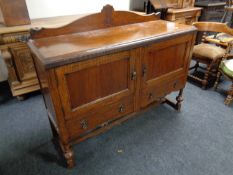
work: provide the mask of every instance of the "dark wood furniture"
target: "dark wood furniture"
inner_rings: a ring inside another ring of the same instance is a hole
[[[9,74],[8,76],[8,80],[11,90],[13,96],[16,96],[19,100],[23,100],[25,98],[25,94],[35,91],[40,89],[33,62],[30,51],[25,42],[22,41],[28,37],[30,28],[35,27],[40,27],[44,26],[51,27],[55,27],[67,24],[85,15],[73,15],[71,16],[56,17],[50,18],[38,19],[32,20],[30,25],[26,25],[10,27],[6,27],[5,25],[0,25],[0,50],[3,57],[7,65]]]
[[[152,4],[156,3],[160,3],[158,2],[160,1],[161,4],[167,4],[165,5],[169,8],[182,8],[193,7],[194,5],[195,0],[152,0],[148,0],[151,1]]]
[[[154,15],[142,16],[132,12],[122,11],[115,11],[111,6],[106,5],[100,13],[87,16],[76,21],[66,26],[60,28],[32,30],[32,38],[28,43],[33,55],[51,126],[55,137],[57,136],[65,157],[67,161],[68,167],[74,166],[74,154],[72,150],[72,144],[82,141],[92,136],[96,135],[133,116],[131,115],[144,109],[151,105],[166,102],[176,109],[180,110],[182,99],[182,93],[186,83],[187,74],[196,33],[196,29],[192,26],[181,25],[160,20]],[[174,91],[179,91],[176,104],[165,98],[165,96]]]
[[[0,0],[0,23],[2,23],[6,25],[7,26],[14,26],[21,25],[30,24],[30,19],[25,0]]]
[[[152,13],[150,12],[160,13],[160,17],[161,19],[165,19],[167,14],[168,9],[168,5],[164,2],[159,0],[150,0],[146,2],[145,3],[145,12],[148,14]]]
[[[205,21],[216,22],[220,22],[224,14],[224,8],[226,4],[225,0],[224,1],[218,0],[200,0],[195,2],[195,7],[199,7],[203,8],[202,13],[200,17],[199,21]]]
[[[196,72],[198,68],[202,68],[204,70],[205,74],[203,79],[190,73],[189,77],[202,83],[202,88],[205,89],[207,88],[208,82],[210,76],[216,78],[217,74],[217,70],[219,65],[222,60],[229,57],[232,45],[231,42],[225,42],[220,40],[223,44],[219,45],[219,40],[214,39],[210,39],[206,40],[206,36],[208,39],[208,36],[204,35],[203,36],[202,42],[194,46],[192,59],[196,61],[196,62],[195,66],[194,66],[189,69],[190,71],[194,69],[194,72]],[[233,30],[223,23],[211,22],[197,22],[193,25],[201,32],[208,32],[225,33],[231,36],[233,35]],[[199,62],[208,66],[205,68],[199,66]]]
[[[169,8],[165,19],[169,21],[177,22],[178,23],[192,25],[193,22],[197,22],[201,14],[201,12],[202,8],[194,7],[186,7],[188,8],[183,8],[179,9]]]
[[[179,0],[161,0],[161,5],[162,13],[161,17],[166,20],[175,22],[183,24],[191,24],[194,22],[198,21],[199,16],[200,18],[202,8],[197,7],[193,7],[194,3],[194,1],[190,0],[185,1]],[[146,5],[146,10],[148,14],[153,12],[157,12],[158,4],[158,0],[149,0],[147,4]]]

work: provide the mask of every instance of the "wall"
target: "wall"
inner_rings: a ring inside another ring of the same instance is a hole
[[[41,18],[58,16],[69,15],[87,13],[99,12],[105,4],[110,4],[114,6],[114,9],[121,10],[128,10],[129,8],[129,0],[26,0],[27,5],[29,13],[31,19]]]

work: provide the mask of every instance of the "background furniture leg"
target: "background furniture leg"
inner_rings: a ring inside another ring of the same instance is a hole
[[[211,68],[211,63],[207,68],[205,73],[204,80],[202,82],[202,89],[206,89],[207,88],[208,80]]]
[[[227,98],[226,98],[224,103],[227,105],[229,105],[233,99],[233,81],[230,89],[228,92],[228,94]]]
[[[197,61],[194,67],[194,72],[196,72],[199,66],[199,62]]]
[[[214,85],[214,89],[217,90],[218,88],[219,81],[221,77],[221,73],[222,72],[218,71],[216,80]]]

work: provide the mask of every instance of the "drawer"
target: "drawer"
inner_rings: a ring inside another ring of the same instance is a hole
[[[166,95],[174,91],[177,91],[181,89],[185,86],[186,80],[186,76],[179,76],[179,77],[168,80],[157,84],[153,86],[150,86],[142,90],[141,95],[141,107],[145,107],[154,102],[158,101],[158,102],[162,100]]]
[[[134,112],[134,100],[133,96],[129,96],[131,97],[124,98],[115,103],[110,104],[106,104],[103,108],[98,111],[91,111],[87,113],[81,118],[70,120],[66,122],[66,125],[71,139],[74,139],[91,131],[102,125],[105,125],[107,121],[108,122],[118,118]]]
[[[183,18],[192,17],[196,17],[198,13],[195,11],[189,11],[187,12],[179,13],[175,14],[176,18]]]

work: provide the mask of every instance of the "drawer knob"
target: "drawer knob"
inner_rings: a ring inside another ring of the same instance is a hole
[[[147,67],[144,65],[143,64],[142,76],[145,77],[147,73]]]
[[[137,76],[136,70],[135,72],[134,70],[131,74],[131,80],[136,80]]]
[[[176,87],[178,83],[178,81],[175,81],[173,85],[173,88],[177,88]]]
[[[122,113],[125,111],[125,107],[122,103],[119,107],[119,112]]]
[[[148,97],[150,101],[151,100],[153,99],[153,94],[151,93],[150,92]]]
[[[81,128],[83,129],[87,129],[88,128],[88,124],[87,120],[83,120],[79,123],[81,124]]]

